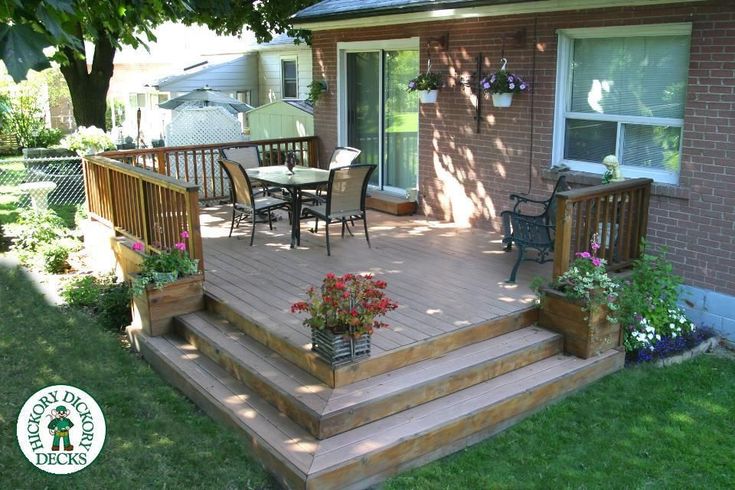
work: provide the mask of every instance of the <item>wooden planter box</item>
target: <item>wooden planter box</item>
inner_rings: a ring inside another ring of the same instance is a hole
[[[544,287],[541,291],[542,297],[539,318],[539,325],[543,327],[560,333],[564,335],[565,352],[572,355],[585,359],[589,358],[621,345],[621,333],[619,325],[610,323],[607,319],[609,312],[607,307],[603,305],[592,311],[582,311],[582,305],[569,299],[568,300],[562,292]]]
[[[328,363],[333,367],[339,365],[370,357],[371,339],[370,335],[366,333],[356,338],[348,335],[336,334],[329,330],[312,328],[312,350],[318,354]]]
[[[149,285],[144,293],[133,298],[132,307],[133,326],[142,327],[145,334],[151,336],[159,336],[171,332],[173,317],[197,311],[203,310],[205,305],[202,285],[203,285],[204,276],[200,274],[182,278],[159,289]]]

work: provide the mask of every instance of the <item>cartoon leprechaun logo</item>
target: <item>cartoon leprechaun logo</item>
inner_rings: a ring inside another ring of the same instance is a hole
[[[106,425],[104,417],[98,404],[89,394],[73,386],[55,385],[40,390],[30,397],[23,406],[18,417],[16,429],[18,441],[21,450],[29,461],[38,468],[49,473],[58,474],[70,474],[81,470],[93,462],[102,449],[106,434]]]
[[[48,426],[48,428],[53,436],[51,451],[59,451],[59,444],[63,439],[63,451],[71,451],[75,448],[70,444],[69,430],[75,425],[67,417],[69,412],[65,406],[59,405],[56,409],[51,411],[49,417],[53,417]]]

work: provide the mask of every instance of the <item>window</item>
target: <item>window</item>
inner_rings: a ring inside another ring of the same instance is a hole
[[[169,100],[169,94],[167,93],[157,93],[156,96],[157,101],[156,104],[160,104],[165,102]]]
[[[238,91],[236,92],[236,96],[235,98],[241,102],[251,105],[251,93],[250,89],[245,91]]]
[[[131,109],[146,108],[147,104],[147,98],[145,93],[131,93],[129,96],[129,101]]]
[[[687,83],[691,26],[686,23],[655,26],[560,30],[559,41],[554,147],[553,154],[554,165],[564,163],[573,169],[601,173],[605,170],[600,163],[605,156],[615,154],[621,163],[624,175],[628,177],[651,177],[660,182],[677,183],[680,167],[680,151]]]
[[[298,98],[298,87],[297,64],[296,59],[282,59],[281,62],[282,90],[282,98]]]

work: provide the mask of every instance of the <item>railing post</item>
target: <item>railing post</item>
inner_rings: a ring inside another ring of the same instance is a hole
[[[149,232],[148,213],[145,196],[145,185],[142,179],[138,179],[139,202],[138,211],[141,217],[141,223],[143,234],[143,242],[146,247],[146,252],[148,252],[147,248],[149,243]]]
[[[309,150],[309,167],[320,168],[319,155],[319,150],[318,139],[314,137],[308,141]]]
[[[555,279],[562,274],[568,269],[570,260],[572,231],[572,210],[573,204],[569,202],[568,197],[561,194],[556,197],[557,201],[556,220],[554,247],[555,252],[553,268],[553,278]]]
[[[189,246],[190,256],[195,259],[199,259],[199,270],[203,275],[204,269],[203,247],[199,217],[199,200],[198,189],[188,191],[185,195],[185,202],[188,218]]]
[[[162,175],[168,175],[168,172],[166,170],[166,154],[164,148],[158,148],[156,152],[157,172]]]

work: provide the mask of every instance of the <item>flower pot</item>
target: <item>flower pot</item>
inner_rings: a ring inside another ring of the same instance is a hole
[[[542,297],[539,315],[539,325],[543,327],[560,333],[564,335],[565,352],[584,359],[597,355],[622,344],[621,330],[618,324],[609,322],[607,318],[609,312],[606,305],[599,306],[590,311],[583,311],[583,304],[567,298],[563,292],[548,288],[542,288],[541,293]]]
[[[438,95],[438,88],[433,90],[424,90],[419,92],[420,96],[420,102],[426,104],[435,103],[437,99]]]
[[[366,333],[356,337],[349,334],[338,334],[326,329],[316,329],[312,328],[312,350],[315,352],[333,367],[339,365],[370,357],[371,341],[370,334]]]
[[[493,105],[496,107],[510,107],[512,103],[513,93],[496,93],[492,95]]]
[[[204,297],[202,288],[204,275],[198,274],[179,279],[160,288],[149,285],[142,294],[134,296],[132,303],[132,325],[142,328],[145,334],[151,336],[158,336],[170,333],[174,317],[204,309]]]

